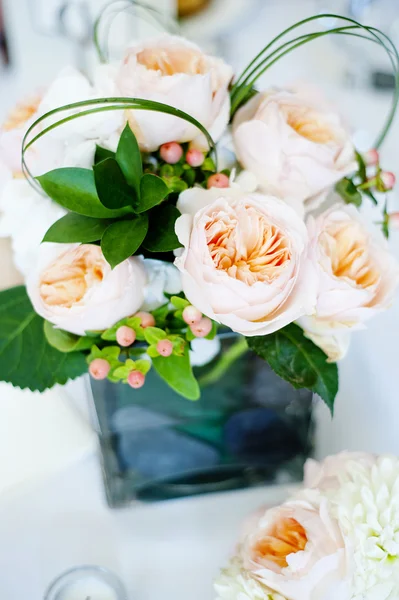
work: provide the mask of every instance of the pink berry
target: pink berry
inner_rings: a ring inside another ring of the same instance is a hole
[[[128,383],[132,388],[137,389],[141,388],[144,385],[145,381],[145,377],[143,373],[139,371],[136,370],[131,372],[128,376]]]
[[[92,377],[97,380],[101,380],[106,379],[111,368],[109,363],[107,360],[100,358],[95,358],[90,364],[89,368],[89,372]]]
[[[198,323],[202,318],[202,314],[198,309],[191,305],[185,307],[182,314],[183,319],[188,325],[192,325]]]
[[[395,212],[390,214],[389,215],[389,225],[393,230],[398,231],[399,231],[399,212]]]
[[[212,321],[207,317],[202,317],[200,321],[194,325],[190,325],[190,329],[195,337],[200,338],[206,337],[211,331],[212,329]]]
[[[173,350],[173,345],[171,341],[166,339],[158,341],[156,348],[160,355],[164,357],[168,357],[172,354]]]
[[[384,188],[387,191],[392,190],[395,185],[396,181],[396,179],[395,175],[391,172],[386,171],[382,171],[380,174],[380,178]]]
[[[131,328],[127,326],[122,326],[117,329],[116,334],[116,340],[120,346],[125,347],[132,345],[136,339],[136,332]]]
[[[228,188],[229,186],[229,180],[228,176],[222,173],[217,173],[210,176],[207,182],[207,188],[209,189],[213,187],[222,188]]]
[[[139,312],[135,314],[136,315],[134,316],[140,318],[141,322],[141,325],[143,328],[156,326],[155,325],[155,321],[154,317],[150,313],[142,311]]]
[[[200,150],[193,148],[187,151],[186,156],[186,162],[192,167],[198,167],[202,165],[205,159],[204,155]]]
[[[166,163],[170,164],[174,164],[178,162],[181,158],[183,154],[183,149],[181,145],[176,142],[171,142],[163,144],[160,148],[160,156]]]
[[[369,150],[363,154],[363,159],[366,165],[369,166],[374,166],[378,164],[379,164],[379,154],[377,150],[375,149],[371,149]]]

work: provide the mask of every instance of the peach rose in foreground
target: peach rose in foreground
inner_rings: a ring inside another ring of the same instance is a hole
[[[371,467],[378,461],[374,455],[361,452],[342,452],[336,455],[328,457],[321,462],[312,459],[308,459],[305,464],[304,471],[304,487],[318,489],[323,492],[330,490],[338,489],[340,485],[340,478],[344,477],[348,467],[354,463],[360,464],[366,467]]]
[[[336,205],[316,218],[310,217],[308,221],[308,227],[311,244],[310,254],[318,273],[319,288],[315,314],[300,319],[299,324],[305,331],[307,336],[326,351],[332,361],[344,357],[348,345],[348,336],[351,331],[363,328],[365,321],[389,307],[393,300],[399,279],[399,265],[389,252],[386,241],[380,231],[375,227],[366,226],[358,210],[353,206]]]
[[[338,115],[331,111],[321,99],[308,92],[273,89],[256,95],[236,113],[233,123],[233,139],[237,157],[242,166],[255,174],[263,191],[281,198],[292,204],[300,212],[314,208],[323,201],[328,191],[341,179],[357,169],[353,144]]]
[[[247,536],[241,548],[241,555],[245,569],[251,572],[262,584],[292,600],[350,600],[346,550],[340,529],[336,520],[330,517],[326,499],[310,491],[311,500],[304,499],[294,500],[266,512],[256,528]]]
[[[174,262],[182,274],[182,286],[188,300],[207,316],[239,333],[248,336],[266,335],[313,311],[317,284],[312,265],[308,258],[308,236],[306,228],[302,220],[293,209],[275,198],[257,193],[245,192],[237,186],[229,188],[205,190],[201,188],[188,189],[180,195],[177,206],[182,214],[176,221],[176,233],[184,248]]]
[[[141,259],[137,257],[129,258],[112,270],[103,256],[99,246],[71,244],[42,244],[40,252],[38,266],[27,279],[27,291],[36,312],[45,319],[60,328],[78,335],[84,335],[87,330],[104,330],[123,318],[133,314],[142,306],[146,281],[146,273]]]
[[[230,102],[228,86],[233,74],[231,67],[218,58],[206,55],[194,44],[180,37],[164,34],[128,48],[123,64],[118,70],[115,66],[102,66],[98,72],[102,81],[108,76],[111,94],[132,97],[138,97],[168,104],[187,113],[199,121],[209,132],[215,141],[219,139],[227,126],[229,118]],[[146,151],[154,151],[167,142],[192,142],[201,149],[207,149],[206,140],[197,128],[186,121],[163,113],[141,110],[127,112],[129,123],[142,149]]]

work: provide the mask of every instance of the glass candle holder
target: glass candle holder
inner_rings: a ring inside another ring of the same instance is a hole
[[[126,592],[122,583],[116,575],[105,568],[97,566],[86,565],[73,568],[63,573],[52,582],[45,595],[43,600],[128,600]]]

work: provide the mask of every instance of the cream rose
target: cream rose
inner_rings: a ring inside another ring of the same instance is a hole
[[[142,98],[168,104],[187,113],[204,125],[215,140],[220,138],[228,123],[230,106],[228,86],[233,74],[231,68],[220,59],[206,55],[194,44],[182,38],[165,34],[133,46],[128,49],[123,63],[119,69],[112,65],[101,67],[97,74],[97,79],[104,81],[108,77],[110,94]],[[192,141],[194,145],[204,150],[207,146],[206,141],[197,128],[186,121],[166,114],[142,110],[128,112],[128,119],[142,149],[148,151],[155,151],[164,143],[173,141],[182,142]]]
[[[145,270],[141,259],[137,257],[127,259],[112,270],[103,256],[99,246],[70,244],[42,244],[37,270],[32,271],[27,281],[27,291],[34,308],[38,314],[58,327],[78,335],[84,335],[86,330],[104,330],[119,320],[135,313],[143,304],[146,279]]]
[[[289,202],[300,211],[313,208],[319,204],[333,185],[347,175],[355,171],[357,167],[352,142],[339,117],[310,93],[299,91],[270,90],[256,95],[236,113],[233,123],[233,140],[239,162],[247,169],[255,174],[263,191],[277,196]]]
[[[207,316],[246,336],[264,335],[276,331],[304,314],[308,314],[313,310],[317,285],[312,266],[308,258],[308,238],[305,225],[294,210],[275,198],[257,193],[245,193],[238,186],[225,189],[211,189],[193,188],[182,193],[177,205],[182,215],[176,222],[176,232],[184,249],[175,261],[182,274],[182,287],[189,301]]]
[[[330,516],[326,498],[322,498],[315,492],[309,491],[309,499],[303,498],[288,502],[279,507],[268,510],[260,520],[257,527],[245,539],[241,549],[241,555],[245,569],[251,572],[262,584],[292,600],[347,600],[351,599],[345,545],[337,521]]]
[[[304,329],[309,338],[324,349],[332,359],[342,358],[348,346],[347,336],[351,331],[365,327],[363,322],[389,307],[392,302],[399,279],[399,267],[395,259],[389,252],[381,232],[375,227],[371,228],[365,224],[358,210],[353,206],[335,205],[316,218],[310,217],[308,221],[308,228],[311,241],[310,255],[318,272],[319,288],[315,315],[300,318],[299,323]]]

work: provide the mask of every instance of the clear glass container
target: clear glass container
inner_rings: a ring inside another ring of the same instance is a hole
[[[220,349],[218,355],[206,366],[193,368],[201,386],[201,398],[197,401],[190,401],[178,395],[164,383],[153,370],[149,371],[143,388],[135,390],[124,384],[113,384],[108,381],[90,380],[94,412],[98,428],[106,493],[110,506],[122,506],[134,500],[153,501],[277,482],[301,481],[303,474],[303,465],[313,448],[312,393],[306,390],[297,390],[277,376],[265,362],[248,351],[238,359],[213,383],[204,385],[214,378],[219,360],[238,339],[235,334],[219,335]]]

